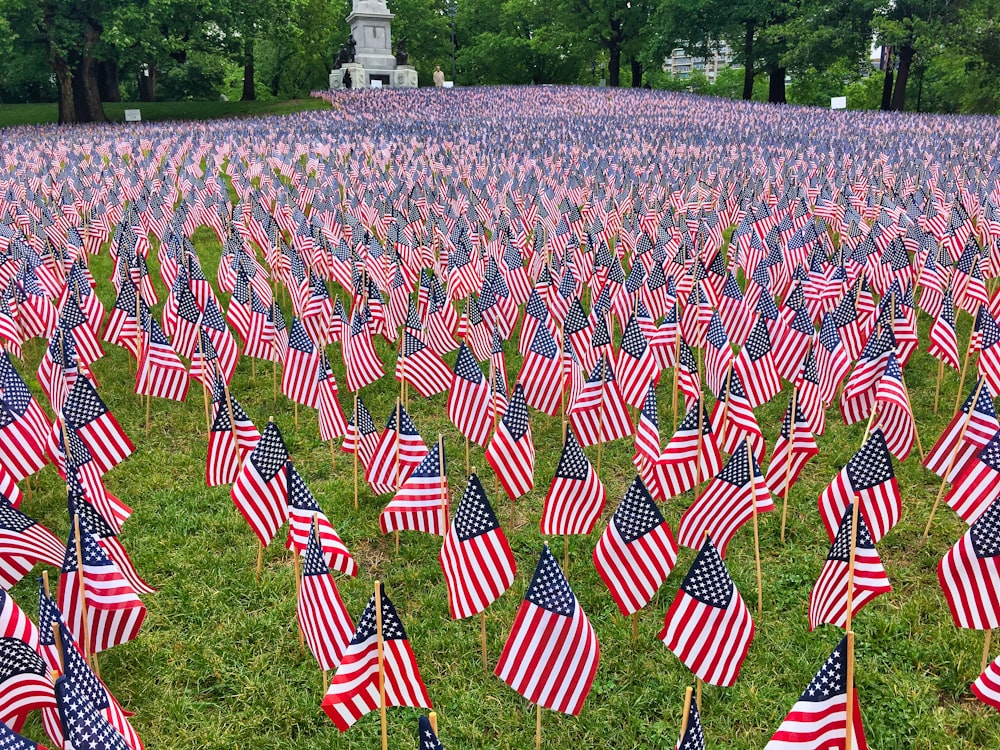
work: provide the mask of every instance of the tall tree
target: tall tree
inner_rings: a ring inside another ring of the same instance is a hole
[[[561,0],[563,12],[569,13],[577,29],[599,44],[606,51],[608,58],[608,84],[613,87],[619,86],[622,61],[640,61],[642,53],[647,44],[647,37],[651,30],[650,18],[656,7],[654,0]]]

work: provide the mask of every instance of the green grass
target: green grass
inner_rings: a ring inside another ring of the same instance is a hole
[[[302,111],[329,108],[328,104],[320,99],[306,98],[293,100],[233,101],[121,102],[104,104],[104,110],[109,122],[124,122],[124,110],[140,108],[143,121],[178,120],[197,120],[244,116],[282,115]],[[4,104],[0,107],[0,128],[21,125],[54,124],[58,121],[58,106],[54,103]]]
[[[133,722],[148,747],[160,750],[214,748],[368,749],[378,747],[379,714],[369,714],[342,736],[320,710],[321,675],[312,657],[298,648],[293,567],[282,536],[266,550],[263,576],[255,581],[256,539],[230,500],[228,487],[208,489],[204,484],[206,433],[202,395],[193,388],[185,404],[153,400],[149,435],[143,433],[144,410],[133,390],[127,353],[107,345],[107,356],[93,366],[102,394],[138,448],[135,454],[105,477],[110,490],[136,508],[122,535],[138,569],[160,592],[144,597],[150,612],[138,639],[99,656],[103,678],[124,705],[135,712]],[[382,580],[403,621],[437,714],[443,743],[450,749],[533,747],[534,709],[481,666],[478,620],[451,621],[439,561],[440,538],[403,532],[399,554],[379,531],[378,515],[388,498],[372,496],[363,483],[355,511],[350,457],[339,452],[332,466],[329,445],[319,441],[316,414],[300,407],[297,430],[290,401],[272,395],[272,367],[241,360],[231,389],[260,427],[273,414],[299,469],[361,566],[356,580],[338,576],[338,587],[353,617],[359,617],[377,578]],[[928,545],[919,540],[939,482],[912,456],[897,468],[904,504],[903,520],[878,546],[895,590],[871,603],[857,618],[857,686],[872,748],[987,748],[1000,746],[1000,719],[995,711],[978,703],[967,689],[979,671],[984,634],[955,630],[936,578],[936,563],[965,527],[946,507],[939,512]],[[864,425],[845,427],[833,409],[816,458],[791,493],[786,542],[779,542],[780,511],[760,518],[765,607],[748,657],[734,688],[705,688],[702,716],[709,747],[732,750],[763,747],[842,634],[830,625],[808,633],[807,598],[829,548],[816,508],[816,497],[860,444]],[[685,687],[694,680],[656,636],[694,552],[682,549],[676,568],[652,604],[641,613],[637,643],[593,568],[590,551],[633,476],[629,440],[604,447],[601,471],[610,501],[592,536],[571,539],[568,578],[601,639],[601,665],[592,691],[579,717],[543,713],[545,748],[669,748],[676,742]],[[470,450],[512,545],[519,568],[514,586],[487,611],[490,671],[495,664],[542,546],[538,518],[560,451],[560,422],[532,411],[532,427],[538,451],[535,490],[516,504],[516,525],[509,527],[509,502],[496,493],[480,447]],[[947,372],[937,415],[933,410],[936,362],[920,350],[906,371],[923,444],[928,449],[950,417],[958,388],[957,377]],[[464,445],[445,415],[445,394],[427,400],[411,396],[409,409],[426,442],[445,434],[453,508],[464,489]],[[68,532],[64,490],[53,467],[44,469],[22,507],[64,538]],[[745,526],[731,543],[727,564],[751,609],[755,598],[753,533]],[[388,715],[391,748],[414,748],[418,710],[395,708]],[[381,427],[392,408],[397,386],[388,378],[361,393]],[[220,248],[212,233],[202,227],[193,238],[205,269],[213,283]],[[787,392],[756,412],[771,449],[788,396]],[[669,372],[658,389],[663,443],[671,434]],[[106,254],[92,261],[105,307],[113,305]],[[35,581],[26,579],[12,593],[22,607],[35,613]],[[31,384],[42,350],[38,341],[29,344],[21,371]],[[665,503],[664,512],[674,530],[691,493]],[[520,358],[510,345],[507,356],[511,380],[519,370]],[[339,384],[345,380],[338,344],[331,355]],[[152,252],[149,261],[162,300],[166,296]],[[38,740],[45,739],[34,717],[25,731]],[[381,341],[378,351],[389,364],[392,349]],[[962,315],[960,336],[968,336],[969,316]],[[561,561],[562,540],[550,540]]]

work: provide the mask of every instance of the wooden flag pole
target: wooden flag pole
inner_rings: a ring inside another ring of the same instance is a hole
[[[632,618],[632,639],[633,643],[637,643],[638,639],[639,617],[639,609],[633,613]]]
[[[683,738],[686,732],[688,725],[688,720],[693,691],[691,687],[687,686],[685,692],[684,706],[683,710],[680,733],[680,738]]]
[[[480,614],[480,635],[482,656],[484,672],[489,674],[487,642],[486,617],[485,609]]]
[[[603,426],[605,395],[605,387],[607,368],[609,367],[607,360],[602,363],[602,371],[600,397],[601,399],[599,407],[598,420],[598,428],[597,437],[598,441],[597,448],[597,457],[596,470],[598,479],[600,479],[601,459],[602,455],[603,433]]]
[[[703,681],[699,678],[697,678],[696,683],[696,704],[700,713],[702,707],[702,703]]]
[[[847,634],[847,656],[846,679],[846,710],[845,733],[845,743],[844,747],[848,750],[852,749],[853,737],[853,724],[854,702],[853,696],[854,688],[854,632],[848,629]]]
[[[673,427],[675,433],[678,425],[678,396],[677,398],[678,384],[679,356],[681,339],[679,321],[676,324],[675,346],[674,351],[675,358],[673,370],[672,402],[673,416]]]
[[[439,734],[438,733],[438,729],[437,716],[436,712],[431,711],[428,717],[431,728],[435,735]]]
[[[353,467],[354,501],[354,509],[358,510],[358,474],[360,433],[358,423],[358,407],[359,397],[356,390],[353,395],[354,401],[354,431],[355,439],[354,444]]]
[[[694,476],[695,480],[694,491],[694,500],[697,501],[700,496],[700,492],[702,461],[704,418],[704,407],[700,393],[696,405],[698,409],[697,429],[698,429]]]
[[[446,536],[448,531],[449,523],[449,497],[446,486],[446,480],[445,463],[443,443],[443,434],[439,433],[438,438],[439,463],[440,473],[440,490],[442,497],[441,506],[442,536]]]
[[[927,522],[923,536],[921,541],[926,542],[935,513],[943,497],[948,481],[948,477],[953,469],[966,432],[977,404],[982,389],[985,383],[985,377],[980,379],[970,404],[970,408],[965,418],[957,440],[953,449],[936,498]]]
[[[982,657],[981,668],[980,673],[985,671],[989,662],[989,656],[991,644],[991,638],[992,630],[987,629],[985,636],[984,647]]]
[[[382,589],[380,581],[375,580],[375,596],[377,643],[378,677],[379,699],[381,730],[382,750],[387,750],[388,746],[387,733],[386,702],[385,674],[383,628],[382,605]]]
[[[540,705],[536,703],[536,723],[535,744],[536,750],[540,750],[541,748],[542,715],[541,713],[542,709]]]
[[[792,456],[794,448],[794,442],[797,406],[797,389],[793,385],[790,409],[790,422],[784,478],[784,487],[782,509],[782,517],[780,533],[780,541],[784,544],[788,503],[788,497],[790,490],[790,476]]]
[[[205,367],[205,360],[201,326],[199,325],[198,343],[201,360],[200,366],[203,377],[202,384],[204,406],[207,432],[211,432],[210,402],[207,383],[208,377]],[[214,363],[218,364],[217,359]]]
[[[747,450],[748,457],[747,461],[748,465],[750,486],[750,496],[752,507],[752,512],[754,532],[755,559],[757,582],[758,604],[757,613],[759,618],[762,614],[762,572],[760,550],[759,534],[758,513],[755,496],[755,488],[756,478],[754,468],[754,458],[748,439],[745,443]]]
[[[944,365],[944,361],[939,359],[939,364],[936,382],[934,405],[934,415],[938,413],[940,390],[943,377]]]
[[[960,382],[955,403],[954,411],[958,410],[961,404],[962,395],[964,388],[969,361],[971,357],[972,344],[975,333],[975,323],[974,323],[970,334],[969,343],[966,349],[963,365],[960,378]]]
[[[467,435],[465,438],[465,459],[466,475],[470,474],[470,441]]]

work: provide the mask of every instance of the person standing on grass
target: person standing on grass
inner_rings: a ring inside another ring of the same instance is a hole
[[[439,65],[435,69],[433,76],[434,86],[437,88],[443,88],[444,84],[444,74]]]
[[[350,70],[346,70],[343,77],[343,85],[346,90],[350,90],[352,87],[352,78]]]

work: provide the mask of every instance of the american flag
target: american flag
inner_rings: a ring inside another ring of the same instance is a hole
[[[0,588],[0,723],[19,727],[30,711],[54,706],[52,685],[46,665],[38,653],[39,633],[35,626],[7,593]],[[0,735],[0,748],[4,746]]]
[[[132,640],[137,636],[146,615],[146,609],[136,592],[117,566],[93,537],[79,529],[79,537],[75,531],[70,534],[66,548],[59,583],[58,599],[68,627],[76,640],[85,643],[86,653],[93,654]],[[81,599],[86,603],[86,626],[84,620]],[[85,642],[82,637],[85,632],[89,638]]]
[[[380,514],[379,523],[383,534],[401,530],[414,530],[444,536],[447,531],[449,498],[443,442],[440,438],[400,487],[393,498]]]
[[[573,402],[572,406],[568,411],[569,420],[582,446],[590,446],[605,442],[609,442],[634,435],[634,430],[626,401],[624,399],[609,358],[601,355],[578,397]]]
[[[592,686],[600,658],[600,649],[596,634],[551,552],[545,545],[517,615],[494,673],[528,701],[542,707],[573,715],[578,714]]]
[[[239,403],[228,391],[221,379],[216,379],[213,390],[213,401],[215,413],[209,434],[206,462],[206,485],[210,487],[234,482],[244,459],[256,445],[260,438],[259,432]]]
[[[665,499],[656,479],[655,464],[661,453],[658,420],[658,413],[655,384],[651,381],[648,386],[644,402],[637,419],[635,437],[635,449],[632,460],[642,481],[656,499]]]
[[[894,354],[890,353],[882,376],[875,391],[874,407],[878,410],[877,424],[884,433],[888,450],[901,461],[906,459],[913,445],[915,432],[914,418],[902,372]]]
[[[0,746],[7,750],[48,750],[45,746],[28,739],[18,734],[13,730],[4,722],[0,722]]]
[[[522,384],[518,383],[511,398],[507,409],[499,423],[485,452],[486,459],[496,474],[501,485],[513,501],[531,490],[534,484],[535,449],[532,438],[526,401]]]
[[[711,413],[712,431],[721,438],[721,449],[731,454],[743,440],[749,441],[756,461],[761,461],[766,453],[766,445],[763,434],[744,389],[739,375],[733,370],[724,383]]]
[[[356,408],[349,421],[342,445],[342,451],[349,453],[357,452],[362,468],[367,469],[379,441],[379,434],[369,411],[359,396],[355,395]]]
[[[774,510],[774,506],[762,473],[749,451],[748,443],[744,439],[734,451],[721,471],[709,484],[705,491],[683,514],[678,529],[678,543],[692,549],[700,549],[706,533],[714,539],[720,556],[725,557],[728,544],[740,527],[753,518],[755,507],[757,514]]]
[[[885,328],[873,333],[852,372],[845,382],[840,401],[841,412],[846,424],[853,424],[868,418],[874,405],[875,393],[879,381],[883,375],[889,358],[895,352],[896,342],[891,329]]]
[[[377,381],[384,375],[384,369],[382,363],[375,350],[366,317],[356,307],[352,317],[349,339],[342,343],[346,368],[346,384],[349,391],[356,392],[361,388]]]
[[[11,418],[15,419],[34,439],[41,448],[46,445],[52,424],[10,360],[9,354],[5,351],[0,351],[0,388],[2,388],[2,401]]]
[[[810,595],[808,614],[810,630],[827,623],[843,628],[847,623],[847,601],[850,552],[852,541],[853,503],[846,508],[830,551]],[[882,594],[891,591],[891,586],[863,515],[859,511],[855,545],[855,562],[852,601],[852,619],[870,601]]]
[[[317,386],[319,407],[318,421],[320,438],[324,441],[331,441],[346,434],[348,428],[346,420],[338,399],[339,389],[328,357],[325,351],[321,347],[317,366]]]
[[[950,289],[945,291],[940,312],[934,319],[929,332],[929,340],[928,353],[943,363],[956,370],[961,368],[955,325],[955,312]]]
[[[422,714],[419,718],[418,735],[418,750],[445,750],[431,726],[429,719]]]
[[[303,569],[296,610],[297,619],[309,648],[322,670],[333,670],[338,666],[355,630],[354,625],[337,589],[335,582],[326,563],[317,528],[314,523],[309,530],[303,565]]]
[[[459,349],[455,364],[447,405],[448,417],[463,436],[474,443],[486,447],[491,427],[490,410],[491,389],[468,345],[463,342]]]
[[[142,579],[124,547],[117,538],[118,533],[87,498],[82,485],[74,480],[71,474],[67,487],[67,504],[70,517],[79,515],[81,534],[87,534],[93,537],[120,571],[127,582],[140,595],[157,591]]]
[[[675,750],[705,750],[706,745],[698,708],[697,701],[688,701],[689,705],[684,732],[678,739]]]
[[[677,360],[674,366],[677,374],[677,391],[684,395],[686,409],[691,409],[694,403],[701,398],[701,382],[697,362],[690,348],[683,338],[679,338],[677,346]]]
[[[765,477],[765,481],[772,493],[779,497],[784,497],[786,488],[794,485],[806,463],[819,452],[814,437],[793,393],[792,398],[786,410]],[[794,404],[794,425],[791,419]]]
[[[185,400],[189,384],[188,372],[170,343],[159,324],[147,310],[142,314],[142,342],[135,380],[135,392],[181,402]]]
[[[991,662],[975,681],[971,687],[972,692],[982,701],[988,705],[1000,710],[1000,656],[992,662]]]
[[[76,378],[83,373],[90,376],[86,366],[78,362],[72,335],[58,329],[51,339],[39,364],[37,372],[37,379],[54,412],[61,413],[66,397]]]
[[[450,528],[445,536],[439,559],[447,587],[450,612],[453,619],[463,619],[482,612],[512,585],[516,571],[516,565],[512,551],[477,474],[472,473],[469,479]]]
[[[734,364],[734,372],[739,375],[748,397],[751,407],[756,407],[769,401],[781,390],[781,383],[772,352],[771,340],[764,317],[759,316]]]
[[[283,394],[293,401],[310,408],[319,408],[319,397],[317,385],[317,374],[319,366],[319,352],[299,318],[293,317],[289,334],[288,351],[282,373],[281,390]]]
[[[699,399],[689,411],[655,463],[657,482],[665,498],[679,495],[715,475],[722,467],[721,453],[710,420],[703,403]],[[699,426],[701,437],[699,441]]]
[[[707,385],[713,394],[720,394],[729,371],[735,360],[732,350],[732,347],[721,318],[717,313],[713,313],[707,332],[705,352],[705,376]]]
[[[978,363],[978,370],[981,376],[985,377],[993,392],[1000,393],[1000,327],[986,308],[982,306],[977,317],[977,328],[981,336],[981,348]]]
[[[902,502],[889,451],[882,430],[875,429],[859,449],[821,494],[818,499],[819,513],[832,543],[845,509],[856,495],[860,500],[860,510],[864,512],[875,544],[894,527],[900,518]]]
[[[851,368],[851,359],[841,341],[833,314],[828,312],[824,315],[814,348],[817,369],[820,377],[820,396],[824,404],[832,403],[838,387],[844,380]]]
[[[310,533],[315,533],[323,554],[325,564],[340,572],[350,576],[357,575],[357,565],[344,543],[321,508],[300,474],[289,460],[287,467],[288,495],[288,515],[289,527],[286,548],[295,550],[298,555],[305,555],[311,539]]]
[[[624,400],[633,407],[641,408],[649,382],[659,378],[659,368],[636,316],[634,314],[629,318],[622,335],[621,345],[615,361],[618,379]]]
[[[102,475],[128,457],[135,450],[134,446],[104,403],[88,378],[78,378],[70,391],[63,409],[63,416],[67,429],[74,432],[91,454],[94,467]]]
[[[708,536],[704,541],[665,617],[664,626],[658,636],[696,676],[711,685],[731,686],[735,683],[754,636],[755,627],[750,613],[712,541]]]
[[[94,331],[80,307],[76,295],[70,295],[60,311],[58,327],[73,334],[80,360],[89,365],[104,356],[104,352]]]
[[[563,387],[561,373],[562,360],[559,349],[550,332],[543,326],[539,326],[532,343],[522,365],[517,381],[523,386],[525,398],[528,404],[552,417],[559,413]]]
[[[846,741],[847,701],[847,669],[848,639],[846,635],[829,656],[766,746],[764,750],[803,750],[819,748],[843,748]],[[851,750],[867,750],[867,745],[856,691],[852,691],[853,711],[853,726]]]
[[[4,495],[0,492],[0,560],[8,560],[12,558],[24,558],[29,568],[36,562],[44,562],[57,567],[61,566],[65,549],[60,540],[44,526],[22,512]],[[4,562],[0,562],[0,567],[4,567]]]
[[[590,534],[605,504],[606,492],[595,470],[584,453],[571,427],[567,425],[565,442],[555,475],[544,500],[541,522],[541,534],[549,535]]]
[[[63,750],[130,750],[129,745],[122,736],[97,709],[85,694],[73,688],[68,678],[63,676],[55,681],[55,692],[63,738]]]
[[[597,570],[623,615],[628,616],[647,605],[665,581],[676,562],[677,546],[669,527],[641,478],[637,476],[630,485],[593,551],[593,560]]]
[[[397,399],[396,407],[391,413],[366,469],[365,478],[375,494],[385,494],[396,491],[428,453],[428,449],[406,410]]]
[[[359,718],[380,707],[379,660],[376,599],[380,598],[382,632],[385,699],[387,706],[431,707],[413,652],[407,639],[404,627],[387,595],[382,591],[380,596],[373,595],[359,620],[352,639],[346,650],[322,702],[321,706],[340,731],[347,731]]]
[[[268,423],[257,444],[243,463],[231,491],[231,498],[264,547],[268,545],[288,516],[288,480],[285,472],[289,456],[277,424],[272,421]]]
[[[439,355],[430,348],[419,338],[408,330],[404,330],[399,356],[397,360],[395,375],[396,379],[413,385],[420,394],[426,398],[448,390],[451,384],[452,373]]]
[[[975,459],[969,459],[957,475],[950,491],[945,497],[945,501],[966,523],[971,524],[986,511],[997,496],[997,489],[1000,485],[1000,431],[997,431],[977,453]]]
[[[938,578],[957,628],[989,630],[1000,626],[1000,590],[997,585],[1000,575],[1000,503],[994,500],[989,506],[971,525],[969,529],[943,557],[938,565]]]
[[[0,456],[6,468],[15,481],[19,481],[41,470],[47,461],[45,451],[36,439],[28,419],[21,419],[15,410],[15,404],[7,405],[8,397],[12,401],[17,399],[16,393],[4,391],[0,397]]]
[[[928,453],[924,461],[924,466],[939,476],[952,482],[980,450],[1000,428],[1000,424],[993,403],[993,396],[985,380],[980,378],[956,414]]]

